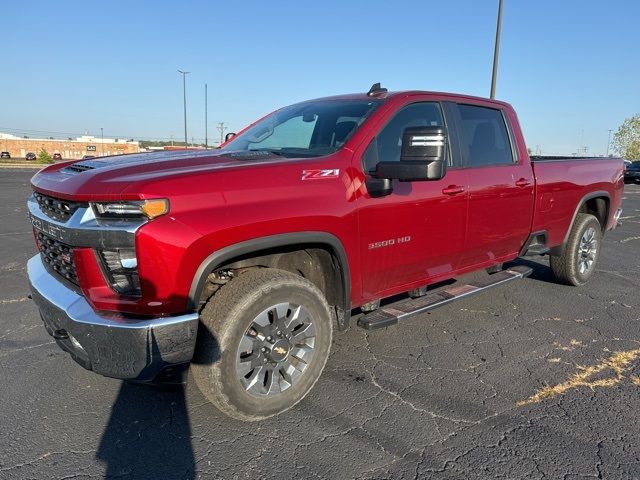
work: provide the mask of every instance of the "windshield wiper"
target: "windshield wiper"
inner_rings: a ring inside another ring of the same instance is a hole
[[[265,148],[261,148],[259,149],[249,149],[248,152],[264,152],[272,154],[278,156],[284,156],[284,155],[281,151],[281,149]]]
[[[246,159],[248,160],[253,159],[266,158],[274,156],[279,156],[277,157],[284,156],[276,151],[272,151],[265,149],[255,150],[241,150],[231,151],[227,153],[222,153],[221,156],[237,159]]]

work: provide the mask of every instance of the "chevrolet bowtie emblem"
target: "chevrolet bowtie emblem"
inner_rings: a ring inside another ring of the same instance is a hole
[[[274,350],[277,354],[282,355],[286,354],[287,350],[283,347],[277,346],[279,347],[274,348]]]

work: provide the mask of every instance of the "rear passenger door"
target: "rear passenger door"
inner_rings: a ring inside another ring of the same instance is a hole
[[[530,233],[534,204],[534,179],[530,164],[519,157],[514,138],[506,113],[493,105],[457,104],[457,117],[465,165],[469,175],[469,201],[465,245],[460,266],[463,268],[515,257]]]

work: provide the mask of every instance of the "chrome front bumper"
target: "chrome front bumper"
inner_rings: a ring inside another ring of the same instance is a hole
[[[138,320],[125,319],[100,315],[94,311],[85,298],[68,288],[46,270],[38,253],[28,261],[27,270],[33,299],[37,305],[47,330],[56,340],[61,348],[71,354],[72,358],[83,367],[105,376],[123,379],[134,379],[140,381],[151,381],[166,367],[187,363],[192,359],[195,346],[198,323],[198,314],[194,312],[178,316]]]

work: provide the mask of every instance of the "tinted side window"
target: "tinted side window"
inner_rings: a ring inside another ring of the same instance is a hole
[[[468,149],[470,166],[476,166],[510,164],[514,162],[509,137],[502,112],[496,109],[469,105],[458,105],[462,124],[462,135]]]
[[[401,110],[386,124],[369,145],[363,157],[364,170],[370,173],[374,172],[378,162],[383,161],[399,161],[400,159],[402,136],[404,129],[408,127],[423,126],[443,126],[444,124],[441,109],[439,103],[426,102],[409,105]]]

